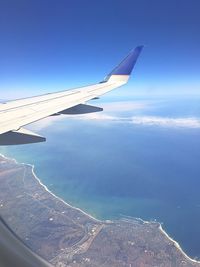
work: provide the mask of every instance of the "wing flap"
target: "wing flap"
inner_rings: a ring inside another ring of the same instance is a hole
[[[0,140],[0,145],[15,145],[22,144],[35,143],[42,142],[46,141],[46,138],[30,131],[23,128],[21,128],[17,131],[10,131],[2,134]]]
[[[90,113],[103,111],[103,108],[98,107],[85,104],[79,104],[77,105],[72,107],[64,110],[60,112],[59,113],[59,114],[74,115],[81,114],[85,114]]]

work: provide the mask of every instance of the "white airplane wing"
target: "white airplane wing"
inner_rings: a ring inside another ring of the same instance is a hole
[[[0,104],[0,145],[11,145],[41,142],[46,140],[45,137],[38,135],[23,128],[24,126],[52,115],[67,114],[81,114],[101,111],[104,109],[85,104],[88,100],[94,99],[110,91],[127,83],[132,70],[142,50],[143,46],[137,46],[105,79],[101,82],[93,85],[80,88],[53,93],[27,98],[10,101]]]

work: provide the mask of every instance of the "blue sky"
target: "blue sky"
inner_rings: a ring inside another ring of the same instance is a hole
[[[112,1],[72,0],[17,0],[5,0],[0,2],[0,34],[1,38],[0,47],[0,98],[32,95],[51,91],[62,90],[66,88],[75,87],[99,81],[136,45],[142,44],[146,46],[137,65],[132,79],[126,89],[126,94],[145,94],[186,93],[200,93],[200,18],[199,14],[200,6],[200,0],[170,0],[166,1],[154,0],[118,0]],[[118,93],[122,92],[120,88]]]

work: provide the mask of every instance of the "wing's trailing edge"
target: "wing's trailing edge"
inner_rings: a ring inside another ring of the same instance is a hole
[[[24,129],[24,126],[34,122],[53,115],[66,114],[84,114],[86,113],[102,111],[103,109],[84,104],[90,100],[97,99],[106,93],[127,83],[131,73],[144,46],[139,46],[132,50],[129,54],[102,82],[93,85],[71,90],[67,90],[55,93],[21,99],[5,102],[0,104],[0,145],[10,145],[32,143],[45,141],[45,138],[34,133],[28,131]]]

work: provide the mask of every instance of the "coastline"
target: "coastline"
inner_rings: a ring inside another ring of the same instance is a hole
[[[180,245],[180,244],[167,234],[167,233],[162,227],[161,223],[159,223],[159,229],[169,240],[173,242],[175,246],[184,256],[185,257],[189,260],[193,262],[193,263],[197,263],[200,264],[200,261],[190,258],[183,250]]]
[[[81,209],[71,205],[65,201],[61,198],[56,195],[50,190],[49,190],[47,186],[41,182],[41,180],[37,176],[34,171],[35,166],[32,164],[20,162],[19,163],[16,159],[7,157],[4,155],[0,153],[0,156],[8,160],[12,160],[13,161],[17,164],[21,164],[23,165],[30,166],[32,171],[32,174],[34,177],[44,189],[54,197],[59,200],[66,205],[74,209],[79,211],[93,220],[97,222],[104,222],[100,220],[99,220],[91,215],[82,210]]]
[[[34,165],[27,163],[19,162],[15,159],[14,158],[10,158],[0,153],[0,156],[5,159],[8,160],[14,161],[17,164],[19,164],[31,167],[32,174],[33,176],[44,189],[55,198],[62,202],[64,204],[71,208],[79,211],[90,218],[96,222],[104,223],[108,223],[107,220],[100,220],[94,217],[81,209],[69,204],[61,198],[56,195],[50,190],[49,190],[47,186],[41,182],[40,178],[35,174],[34,169],[35,168]],[[169,235],[162,227],[161,223],[156,221],[156,224],[157,222],[159,226],[158,228],[161,233],[170,241],[173,243],[177,250],[179,250],[184,257],[188,260],[194,263],[200,264],[200,261],[190,258],[183,250],[178,242],[176,241],[171,237]],[[140,218],[133,217],[129,216],[125,216],[139,221],[140,221],[145,224],[150,224],[153,222],[149,221],[146,221]],[[114,221],[108,220],[112,223]]]

